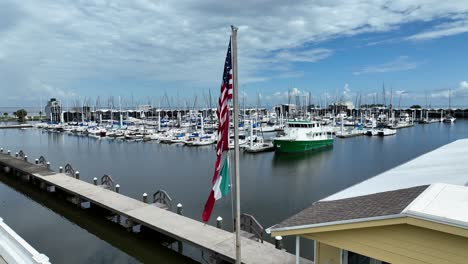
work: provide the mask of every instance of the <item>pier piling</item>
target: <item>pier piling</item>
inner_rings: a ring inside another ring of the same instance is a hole
[[[8,149],[7,154],[10,155],[11,153],[10,149],[9,151]]]
[[[35,159],[35,163],[36,165],[39,164],[39,160],[37,159]]]
[[[222,220],[223,220],[221,216],[218,216],[216,220],[217,222],[216,227],[220,229],[222,229]]]
[[[80,179],[80,175],[79,171],[76,171],[75,173],[75,177],[76,179]]]
[[[183,207],[184,206],[180,203],[178,203],[177,206],[177,214],[182,215]]]
[[[24,161],[26,161],[27,163],[28,159],[28,156],[26,156],[28,155],[24,156]]]
[[[119,193],[120,191],[120,185],[118,184],[116,184],[115,189],[116,193]]]
[[[50,169],[50,162],[47,162],[46,165],[47,169]]]
[[[142,201],[145,203],[147,203],[147,195],[148,197],[147,193],[143,193],[143,197]]]
[[[276,248],[281,250],[283,246],[282,243],[282,237],[280,236],[276,236],[275,239],[275,246]]]
[[[61,165],[59,168],[59,173],[63,173],[63,167]]]
[[[18,157],[19,155],[19,153],[17,151],[15,154],[15,157]]]
[[[93,181],[94,185],[98,185],[97,184],[98,179],[95,177],[94,176]]]
[[[3,153],[3,148],[0,148],[0,153]]]
[[[178,245],[178,252],[181,254],[183,254],[183,245],[182,241],[179,240],[177,243]],[[177,207],[177,214],[182,215],[183,205],[180,203],[178,203],[176,207]]]

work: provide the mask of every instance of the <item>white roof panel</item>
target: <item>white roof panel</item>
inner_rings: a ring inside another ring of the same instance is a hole
[[[457,185],[464,185],[468,184],[468,139],[464,139],[453,142],[416,158],[396,167],[350,187],[323,199],[321,201],[342,199],[382,192],[436,183],[445,183]]]
[[[417,197],[402,213],[411,216],[439,222],[448,223],[465,227],[468,227],[468,187],[464,186],[436,183],[438,184],[433,184]]]

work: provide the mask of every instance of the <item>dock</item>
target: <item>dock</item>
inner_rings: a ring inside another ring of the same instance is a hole
[[[366,131],[364,130],[353,130],[349,131],[345,131],[341,132],[342,131],[337,131],[335,134],[336,137],[341,138],[348,138],[353,137],[362,136],[366,134]]]
[[[89,202],[91,206],[97,206],[108,210],[121,218],[126,219],[127,225],[141,225],[176,240],[198,248],[210,256],[213,264],[219,260],[234,262],[235,258],[235,234],[231,232],[212,226],[203,223],[173,212],[162,209],[154,205],[121,194],[115,191],[107,189],[95,184],[86,182],[64,173],[58,173],[49,169],[50,165],[42,163],[34,164],[27,161],[28,157],[23,154],[18,156],[4,153],[2,148],[0,155],[0,168],[20,177],[25,177],[30,181],[38,182],[48,188],[56,188],[72,197],[79,202]],[[288,252],[276,248],[273,244],[265,242],[263,243],[242,237],[242,263],[296,263],[296,257]],[[309,260],[301,258],[300,263],[314,263]]]
[[[14,125],[4,125],[0,126],[0,129],[16,129],[27,128],[31,128],[34,126],[30,124],[16,124]]]

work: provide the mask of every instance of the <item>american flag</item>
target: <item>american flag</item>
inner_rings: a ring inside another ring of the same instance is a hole
[[[232,86],[233,80],[232,60],[231,55],[231,42],[229,42],[228,50],[227,52],[223,76],[223,80],[221,84],[220,92],[219,103],[217,111],[218,122],[218,142],[216,150],[219,161],[219,159],[223,151],[228,151],[229,131],[229,109],[228,100],[232,99],[233,85]],[[213,178],[213,182],[217,179]],[[216,176],[216,170],[215,173]]]
[[[216,148],[216,158],[214,176],[213,174],[212,183],[213,187],[207,200],[202,215],[203,222],[208,222],[216,200],[221,198],[227,191],[228,165],[228,161],[227,152],[229,148],[229,106],[228,101],[233,97],[233,74],[231,52],[231,40],[229,44],[225,61],[223,76],[220,91],[219,104],[217,109],[218,125],[218,140]]]

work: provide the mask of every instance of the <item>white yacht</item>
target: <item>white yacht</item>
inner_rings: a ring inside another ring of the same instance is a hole
[[[443,122],[446,123],[454,123],[456,120],[456,118],[450,115],[448,115],[444,117]]]

